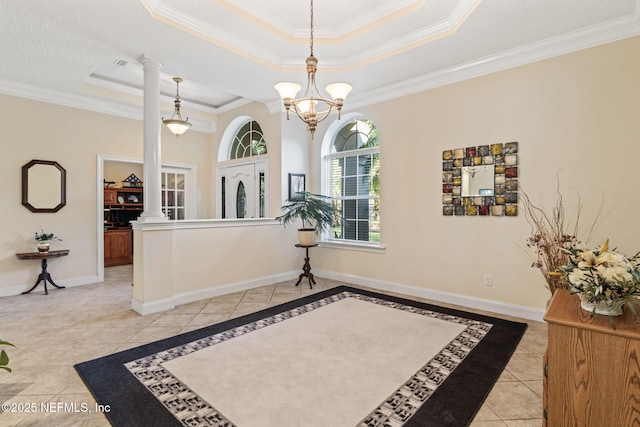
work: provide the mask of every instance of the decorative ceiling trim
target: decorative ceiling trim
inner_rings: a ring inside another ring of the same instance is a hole
[[[143,110],[142,105],[137,106],[115,101],[94,98],[86,95],[71,94],[16,82],[0,79],[0,93],[13,96],[74,108],[136,120],[143,121]],[[191,129],[203,132],[212,133],[216,131],[216,123],[202,120],[192,120],[193,128]],[[170,115],[172,111],[161,112],[166,115]],[[237,105],[228,109],[237,108]],[[242,100],[245,103],[251,102]]]
[[[398,1],[387,1],[376,8],[349,17],[348,23],[331,28],[316,28],[315,33],[315,39],[327,42],[331,41],[322,39],[340,39],[332,42],[339,43],[377,27],[400,18],[424,7],[425,0],[400,0]],[[267,30],[292,43],[306,43],[311,34],[306,22],[300,23],[300,26],[292,26],[272,13],[267,9],[260,7],[256,7],[256,2],[237,0],[232,3],[227,0],[218,0],[219,4],[237,15],[242,16],[249,21],[254,22]],[[461,3],[467,2],[470,0],[462,0]]]
[[[365,93],[357,93],[349,97],[349,110],[353,111],[358,108],[470,79],[555,57],[640,35],[640,9],[636,8],[634,15],[612,20],[605,23],[493,55],[387,86]],[[70,94],[6,80],[0,79],[0,93],[45,102],[138,120],[142,120],[142,107],[93,98],[83,95]],[[193,130],[212,133],[216,131],[216,124],[207,122],[194,120]],[[243,100],[216,110],[216,115],[231,110],[253,101]],[[279,99],[266,105],[272,113],[281,112],[282,104]]]
[[[249,59],[278,70],[297,70],[306,67],[303,59],[283,58],[215,27],[164,3],[160,0],[140,0],[153,18]],[[460,0],[447,18],[428,26],[368,49],[362,49],[343,58],[331,58],[323,57],[323,71],[342,71],[354,69],[454,34],[483,0]],[[240,7],[231,5],[226,1],[220,0],[227,7],[251,22],[257,22],[260,26],[292,43],[308,42],[307,39],[289,36],[275,26]],[[342,36],[335,36],[330,40],[332,44],[342,43],[347,39],[378,26],[385,21],[380,17],[377,22],[373,22],[367,27],[360,27]],[[329,41],[325,30],[324,34],[319,32],[317,40]],[[309,36],[309,29],[300,32]],[[418,2],[417,6],[422,7],[424,2]],[[397,13],[409,13],[398,9]],[[407,5],[415,8],[416,3]]]
[[[349,110],[362,107],[421,92],[447,85],[483,76],[540,61],[633,37],[640,35],[640,10],[636,9],[634,15],[616,19],[597,25],[502,52],[472,61],[413,78],[363,94],[355,94],[349,97]]]
[[[277,64],[280,60],[279,56],[275,55],[264,49],[258,48],[228,33],[188,15],[177,9],[167,6],[160,0],[141,0],[141,2],[153,18],[166,24],[185,32],[244,57],[270,67],[277,68],[274,64]]]
[[[458,4],[464,7],[458,7],[450,17],[435,24],[415,31],[378,45],[370,49],[359,51],[347,59],[327,58],[323,56],[322,61],[322,71],[342,71],[351,70],[412,49],[448,36],[454,34],[479,5],[482,0],[470,0]],[[296,69],[305,68],[304,60],[297,58],[283,60],[282,69]]]

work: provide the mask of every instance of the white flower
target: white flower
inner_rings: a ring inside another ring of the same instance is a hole
[[[587,268],[588,268],[595,265],[596,257],[596,256],[593,251],[585,250],[579,255],[578,260],[578,267],[582,269]]]
[[[615,252],[611,252],[607,251],[598,255],[594,261],[597,266],[603,264],[609,266],[621,267],[625,268],[629,268],[631,267],[623,255]]]
[[[580,284],[584,284],[588,283],[586,281],[588,278],[584,271],[579,268],[574,268],[568,276],[570,283],[574,284],[575,285]]]
[[[629,282],[633,280],[633,276],[628,272],[626,268],[622,267],[615,266],[615,267],[604,268],[602,269],[598,268],[599,271],[604,280],[608,283],[614,283]]]

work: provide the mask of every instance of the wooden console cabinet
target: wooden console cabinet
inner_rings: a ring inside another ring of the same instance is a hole
[[[104,234],[104,267],[129,264],[133,263],[132,248],[132,230],[129,228],[125,228],[119,229],[106,230]]]
[[[129,222],[136,219],[143,211],[143,188],[139,187],[133,187],[129,188],[104,188],[104,267],[119,265],[130,264],[133,262],[133,253],[132,230]]]
[[[544,358],[543,399],[544,426],[553,427],[640,426],[640,323],[627,308],[624,315],[615,317],[615,331],[607,316],[597,315],[592,318],[590,313],[581,309],[578,297],[565,290],[557,290],[543,319],[548,323],[548,347]]]

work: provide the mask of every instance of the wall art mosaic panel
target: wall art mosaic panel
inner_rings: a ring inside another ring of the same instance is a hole
[[[518,216],[518,142],[509,142],[502,144],[498,143],[494,144],[446,150],[442,153],[443,216]],[[472,196],[468,197],[461,195],[463,168],[484,165],[494,165],[494,196]]]

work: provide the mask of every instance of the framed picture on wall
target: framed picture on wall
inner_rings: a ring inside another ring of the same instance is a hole
[[[304,192],[306,188],[305,174],[290,173],[288,175],[289,182],[289,186],[288,199],[291,200],[298,200],[303,197],[298,193]]]

